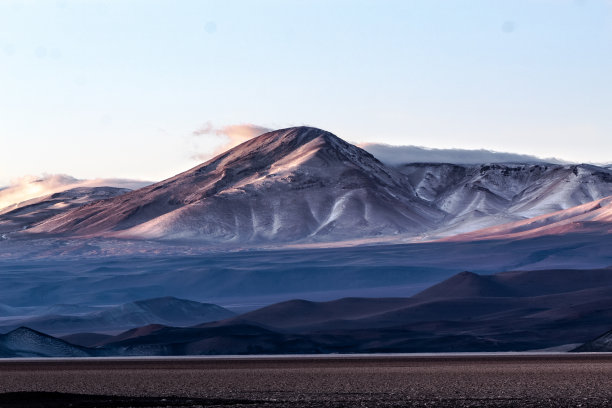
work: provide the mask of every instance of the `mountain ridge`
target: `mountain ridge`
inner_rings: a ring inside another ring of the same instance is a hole
[[[337,242],[339,246],[351,240],[428,241],[467,234],[477,231],[571,209],[612,195],[612,170],[598,166],[541,163],[468,165],[437,163],[416,163],[393,166],[386,165],[369,153],[324,130],[310,127],[297,127],[272,131],[249,140],[193,168],[162,181],[107,200],[91,202],[40,221],[20,234],[24,236],[47,235],[63,237],[99,237],[129,239],[191,241],[206,244],[249,246],[267,244],[288,244]]]
[[[302,239],[332,240],[352,236],[357,228],[365,235],[371,236],[424,231],[444,216],[441,212],[416,196],[410,185],[400,173],[385,166],[370,154],[345,142],[328,132],[313,128],[299,127],[270,132],[252,139],[194,168],[163,181],[100,203],[92,203],[40,223],[31,232],[80,235],[107,235],[125,237],[196,239],[233,242],[250,241],[294,241]]]
[[[608,295],[612,284],[612,268],[587,270],[570,270],[512,271],[489,275],[462,272],[409,298],[346,298],[322,302],[295,300],[273,304],[229,319],[187,327],[152,325],[133,328],[114,336],[102,336],[91,333],[81,333],[65,337],[85,346],[99,347],[98,352],[107,355],[269,354],[292,353],[452,352],[465,351],[523,351],[554,347],[574,347],[608,330],[612,311],[612,301]],[[611,335],[607,332],[590,345],[586,344],[581,351],[609,348]]]
[[[31,317],[0,320],[0,330],[10,330],[20,326],[26,326],[34,330],[38,330],[53,334],[60,334],[84,331],[95,329],[99,331],[110,332],[150,324],[161,324],[177,326],[187,326],[206,321],[213,321],[225,319],[234,316],[233,312],[214,304],[193,301],[167,296],[135,301],[112,307],[102,308],[102,310],[75,314],[44,314]]]

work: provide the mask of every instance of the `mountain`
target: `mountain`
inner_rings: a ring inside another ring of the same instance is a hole
[[[288,347],[278,340],[293,334],[294,340],[305,347],[301,352],[364,352],[497,351],[526,350],[580,343],[607,328],[612,315],[612,300],[608,297],[612,286],[612,268],[589,270],[514,271],[485,276],[466,272],[460,273],[410,298],[349,298],[326,302],[312,302],[296,300],[275,304],[223,321],[199,325],[181,332],[167,327],[143,331],[143,336],[128,335],[131,348],[142,350],[153,344],[156,350],[163,350],[162,346],[184,342],[201,345],[197,352],[213,352],[197,340],[216,336],[216,353],[223,345],[223,352],[244,352],[252,339],[240,341],[233,337],[224,344],[225,336],[240,328],[261,328],[272,344],[260,352],[286,352]],[[114,342],[113,338],[103,341],[108,345]]]
[[[85,347],[95,347],[107,340],[112,338],[115,336],[106,334],[94,333],[72,333],[74,334],[67,335],[60,337],[60,339],[74,345]]]
[[[225,320],[182,328],[152,325],[132,329],[113,337],[97,337],[89,333],[66,337],[84,345],[100,347],[104,353],[123,355],[250,354],[301,353],[509,351],[530,350],[554,347],[572,348],[606,329],[612,317],[612,300],[608,297],[612,286],[612,268],[592,270],[511,271],[488,276],[462,272],[409,298],[348,298],[325,302],[294,300],[275,304]]]
[[[612,352],[612,330],[611,330],[596,338],[583,344],[572,351],[581,352]]]
[[[129,192],[130,190],[125,188],[105,187],[77,187],[45,196],[32,199],[1,209],[0,210],[0,233],[5,234],[26,229],[35,224],[74,208],[76,208],[88,203],[113,197]]]
[[[612,232],[612,196],[568,209],[535,217],[521,221],[503,224],[467,233],[449,237],[448,240],[463,241],[469,241],[499,239],[527,239],[546,235],[555,236],[563,236],[574,234],[590,235],[595,240]]]
[[[169,179],[118,197],[86,205],[42,222],[33,228],[30,232],[77,235],[94,235],[145,238],[196,239],[213,242],[286,242],[302,240],[338,240],[369,236],[381,236],[405,233],[416,234],[431,228],[444,216],[442,212],[416,196],[412,187],[401,173],[384,165],[367,152],[342,140],[329,132],[307,127],[297,127],[270,132],[252,139],[190,170]]]
[[[77,348],[85,353],[101,355],[275,354],[280,353],[353,353],[400,352],[513,351],[558,348],[568,349],[591,339],[608,329],[612,316],[612,268],[588,270],[514,271],[485,276],[467,272],[460,273],[409,298],[348,298],[325,302],[294,300],[275,304],[228,319],[186,327],[175,327],[157,324],[136,327],[114,336],[91,333],[80,333],[63,337],[72,342],[96,349]],[[58,346],[36,333],[34,345],[27,349],[42,355],[58,354]],[[606,345],[610,337],[608,333],[595,342]],[[28,331],[17,338],[34,336]],[[0,342],[5,354],[9,347]]]
[[[21,327],[0,336],[0,357],[87,357],[92,355],[91,351],[81,347],[73,345],[64,341],[25,327]]]
[[[509,297],[518,295],[517,288],[513,285],[508,285],[500,282],[497,275],[481,275],[467,271],[464,271],[413,296],[419,299],[446,299],[476,297],[482,296],[493,297]]]
[[[482,296],[491,297],[516,297],[520,298],[527,297],[560,294],[595,289],[604,289],[612,286],[612,267],[607,268],[586,270],[564,269],[539,270],[531,271],[517,271],[503,272],[490,275],[481,275],[469,272],[462,272],[415,295],[415,298],[429,299],[442,298],[462,298]]]
[[[528,164],[497,164],[466,165],[435,163],[413,163],[400,166],[397,169],[407,176],[417,195],[448,214],[445,220],[430,235],[447,236],[510,222],[523,220],[567,209],[607,197],[612,195],[612,171],[606,168],[590,165],[563,165],[546,163]]]
[[[414,163],[397,166],[385,165],[365,151],[323,130],[307,127],[298,127],[273,131],[254,138],[192,169],[164,181],[118,196],[31,221],[37,223],[27,230],[29,234],[43,233],[58,236],[90,236],[149,239],[193,240],[207,243],[253,245],[268,243],[333,242],[375,238],[390,241],[410,239],[429,240],[477,230],[510,222],[515,222],[576,207],[612,195],[612,170],[599,166],[540,163],[519,164],[505,163],[470,165],[435,163]]]
[[[588,323],[596,330],[608,324],[608,319],[612,317],[612,302],[607,295],[612,289],[612,268],[588,270],[562,270],[516,271],[487,275],[481,275],[469,272],[461,272],[409,298],[384,298],[380,299],[348,298],[325,302],[294,300],[271,305],[212,325],[254,324],[272,330],[296,330],[301,333],[334,329],[366,329],[407,326],[414,328],[418,325],[434,323],[441,328],[463,322],[466,330],[478,322],[478,327],[485,325],[497,326],[509,331],[536,327],[540,325],[550,325],[549,330],[553,331],[555,324],[566,328],[568,336],[575,335],[568,327],[575,326],[577,331],[584,329],[583,324]],[[210,323],[198,327],[211,327]]]
[[[318,302],[302,300],[292,300],[275,304],[258,309],[218,323],[218,325],[253,324],[268,328],[287,330],[315,326],[333,321],[346,320],[355,320],[406,307],[412,303],[408,298],[345,298],[326,302]],[[205,323],[199,327],[207,327],[211,325]]]
[[[92,330],[104,332],[123,330],[130,328],[154,323],[177,326],[186,326],[204,322],[216,321],[234,316],[233,312],[216,305],[168,297],[137,301],[99,311],[75,315],[45,315],[16,320],[0,322],[2,329],[6,330],[18,326],[26,326],[53,334],[73,333]]]
[[[243,324],[224,327],[189,328],[163,327],[141,336],[124,338],[120,335],[115,339],[107,339],[103,344],[105,352],[118,355],[137,356],[157,355],[242,354],[275,354],[318,353],[324,350],[314,341],[305,336],[281,333],[256,326]]]

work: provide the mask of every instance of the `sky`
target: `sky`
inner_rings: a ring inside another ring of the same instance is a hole
[[[582,162],[612,162],[612,0],[397,0],[221,0],[215,1],[97,0],[0,0],[0,187],[26,175],[67,174],[79,178],[125,178],[158,181],[194,166],[217,151],[234,137],[223,130],[240,128],[273,129],[299,125],[317,126],[351,142],[466,149],[486,149]]]

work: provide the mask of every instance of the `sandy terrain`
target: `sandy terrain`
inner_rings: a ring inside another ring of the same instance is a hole
[[[134,360],[123,359],[23,361],[5,360],[0,362],[0,407],[65,406],[69,403],[76,407],[113,406],[117,407],[138,406],[160,407],[197,406],[308,406],[320,407],[353,406],[396,406],[479,407],[483,406],[562,407],[566,406],[599,407],[612,406],[612,355],[524,355],[343,357],[255,358],[225,359],[221,358]],[[40,394],[31,391],[91,395]]]

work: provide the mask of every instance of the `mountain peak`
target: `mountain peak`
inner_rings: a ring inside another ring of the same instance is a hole
[[[33,334],[43,336],[49,337],[49,336],[45,334],[25,326],[21,326],[5,334],[8,336],[14,336],[29,335]]]
[[[61,340],[35,330],[22,326],[6,334],[0,335],[0,357],[86,357],[91,355],[86,350],[73,345]]]
[[[383,164],[367,152],[326,131],[311,127],[301,126],[272,131],[251,139],[200,165],[168,179],[113,199],[101,201],[48,220],[30,229],[30,233],[67,233],[73,235],[101,235],[134,238],[192,239],[232,243],[274,241],[281,242],[353,239],[356,231],[366,237],[421,231],[431,227],[444,214],[417,197],[405,176]]]
[[[253,139],[263,139],[261,140],[274,139],[286,142],[292,142],[298,145],[305,144],[317,138],[322,138],[328,141],[331,140],[341,140],[341,139],[329,132],[318,128],[306,126],[296,126],[298,127],[293,127],[275,130],[263,134]]]
[[[300,126],[271,131],[251,139],[219,155],[197,167],[197,170],[224,167],[232,167],[247,162],[252,169],[261,169],[287,156],[292,155],[299,157],[303,157],[320,150],[330,151],[345,150],[351,147],[356,148],[329,132],[314,127]],[[362,150],[362,154],[366,154],[376,161],[369,153]]]
[[[463,271],[415,295],[414,298],[421,299],[455,298],[468,297],[502,297],[514,295],[511,288],[509,288],[497,281],[494,277],[482,275],[467,271]]]

